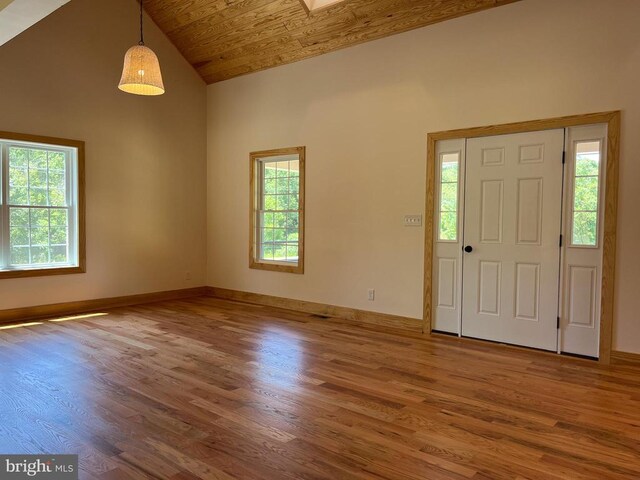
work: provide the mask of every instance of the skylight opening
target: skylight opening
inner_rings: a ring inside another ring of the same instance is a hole
[[[317,10],[335,4],[342,2],[346,0],[303,0],[307,7],[309,11]]]

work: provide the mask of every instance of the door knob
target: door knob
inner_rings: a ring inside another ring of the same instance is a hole
[[[468,245],[464,247],[464,251],[467,253],[471,253],[473,251],[473,247],[469,245]]]

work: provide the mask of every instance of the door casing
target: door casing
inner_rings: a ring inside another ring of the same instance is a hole
[[[423,332],[431,333],[433,308],[432,294],[433,284],[434,224],[434,202],[436,163],[436,141],[463,138],[472,138],[564,128],[593,124],[607,124],[607,159],[605,181],[603,247],[600,320],[599,363],[610,364],[612,344],[612,330],[614,315],[614,289],[616,250],[618,179],[620,143],[620,131],[621,111],[610,111],[529,121],[428,133],[427,138],[427,160],[426,183],[425,232],[423,310]]]

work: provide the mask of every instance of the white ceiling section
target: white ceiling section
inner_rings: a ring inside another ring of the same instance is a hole
[[[70,1],[68,0],[0,0],[0,46],[4,44],[47,16],[54,11]]]

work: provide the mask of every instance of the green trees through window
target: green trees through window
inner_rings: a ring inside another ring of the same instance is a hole
[[[250,172],[251,198],[249,268],[299,274],[304,274],[304,220],[305,146],[250,152]]]
[[[6,199],[9,219],[8,232],[9,253],[8,266],[13,267],[64,264],[69,264],[69,229],[68,154],[65,150],[41,147],[7,145],[4,150],[8,160],[7,165],[8,182],[5,182],[8,194]]]
[[[458,191],[459,169],[459,153],[447,153],[440,156],[440,185],[439,208],[439,231],[438,238],[442,241],[457,241],[458,217]]]
[[[299,163],[297,159],[284,161],[262,162],[263,177],[262,182],[263,186],[261,194],[262,198],[262,208],[260,212],[261,235],[259,243],[261,259],[266,260],[286,262],[294,262],[298,261],[299,235],[299,200],[300,186]]]
[[[600,141],[591,141],[589,142],[579,142],[575,144],[576,151],[574,177],[572,215],[572,244],[578,246],[596,246],[598,235],[599,185],[600,181]]]

